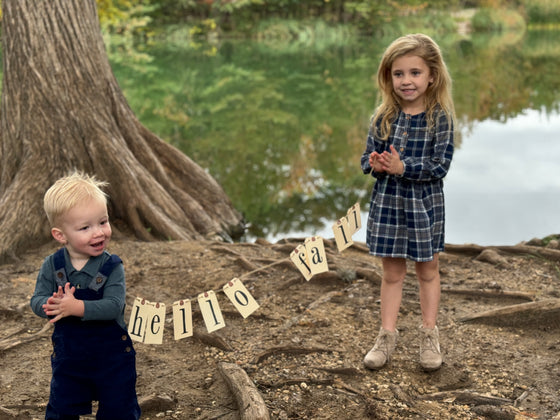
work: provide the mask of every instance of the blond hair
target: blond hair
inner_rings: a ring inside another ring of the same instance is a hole
[[[401,37],[392,42],[385,51],[379,65],[377,76],[380,98],[380,104],[374,113],[371,120],[371,127],[381,140],[387,140],[391,132],[391,125],[397,117],[401,108],[401,101],[394,91],[391,71],[394,61],[398,58],[408,54],[414,55],[423,59],[430,70],[430,75],[434,80],[428,87],[425,94],[425,104],[426,116],[429,128],[433,128],[435,124],[435,119],[438,109],[442,109],[450,120],[454,120],[455,113],[451,90],[452,84],[451,78],[439,47],[429,36],[422,34],[410,34]],[[380,119],[380,129],[377,133],[376,125]]]
[[[94,199],[107,204],[107,196],[100,188],[107,186],[108,182],[99,181],[93,176],[80,172],[76,171],[65,177],[58,179],[47,191],[44,196],[44,209],[51,226],[55,226],[60,221],[60,217],[82,201],[89,199]]]

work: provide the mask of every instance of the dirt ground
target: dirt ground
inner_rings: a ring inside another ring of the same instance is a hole
[[[556,309],[529,310],[519,315],[495,315],[465,322],[464,317],[503,307],[541,302],[557,303],[560,296],[560,250],[529,245],[486,250],[475,246],[449,246],[441,256],[442,295],[439,322],[444,363],[440,371],[425,373],[418,364],[420,309],[413,264],[408,269],[399,321],[400,338],[391,364],[376,372],[365,369],[361,361],[374,342],[379,326],[380,261],[367,253],[364,244],[356,244],[340,253],[330,240],[325,240],[330,271],[306,281],[289,260],[289,253],[304,240],[298,237],[273,244],[264,242],[228,244],[213,241],[149,243],[114,238],[109,249],[123,259],[127,277],[127,322],[135,296],[167,304],[168,312],[162,345],[136,343],[138,379],[137,390],[145,419],[241,419],[239,405],[220,368],[230,363],[246,372],[263,399],[271,419],[554,419],[560,412],[560,312]],[[2,302],[0,306],[0,419],[42,419],[49,392],[50,370],[50,330],[43,330],[46,321],[34,315],[28,306],[41,262],[56,246],[52,244],[26,253],[18,263],[0,265]],[[243,318],[223,293],[221,287],[234,277],[239,277],[261,306],[249,318]],[[206,330],[196,300],[198,293],[215,289],[227,326],[209,335]],[[171,303],[182,298],[193,299],[194,337],[174,341]]]

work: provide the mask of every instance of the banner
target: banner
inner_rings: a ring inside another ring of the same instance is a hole
[[[166,304],[161,302],[152,302],[136,296],[131,312],[128,328],[128,332],[132,340],[149,344],[162,344],[163,336],[166,314]],[[299,244],[290,254],[291,260],[307,282],[315,275],[328,271],[328,265],[323,238],[319,236],[314,236],[305,239],[303,244]],[[259,304],[254,298],[239,278],[234,278],[223,286],[222,290],[243,318],[247,318],[259,308]],[[353,244],[352,235],[361,228],[360,209],[358,202],[347,211],[346,216],[338,220],[332,227],[339,252],[343,251]],[[198,294],[196,300],[202,315],[207,331],[211,333],[226,326],[215,291],[209,290]],[[172,307],[174,339],[179,340],[193,336],[192,303],[191,299],[185,298],[173,302]]]

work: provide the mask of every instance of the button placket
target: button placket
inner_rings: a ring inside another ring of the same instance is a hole
[[[406,145],[408,140],[409,133],[411,120],[411,116],[407,113],[405,116],[404,122],[405,122],[401,139],[401,141],[397,148],[399,155],[401,159],[404,157],[404,153],[406,149]]]

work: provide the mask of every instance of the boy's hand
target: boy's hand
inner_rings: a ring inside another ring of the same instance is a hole
[[[54,323],[63,318],[69,316],[75,316],[82,317],[84,314],[84,304],[82,300],[79,300],[74,297],[75,287],[71,287],[69,282],[65,284],[64,293],[60,285],[57,292],[53,293],[53,296],[49,298],[43,308],[47,316],[55,316],[49,322]]]

